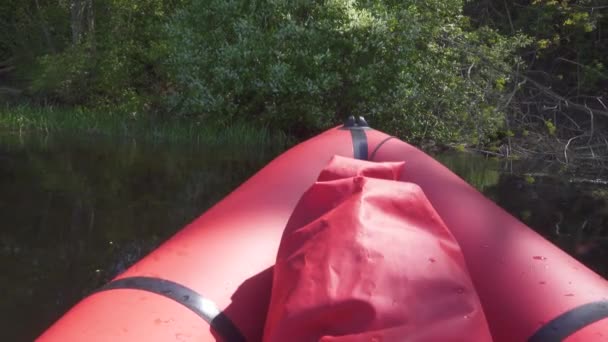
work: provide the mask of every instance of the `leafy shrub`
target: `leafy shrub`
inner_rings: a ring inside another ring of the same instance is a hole
[[[384,1],[347,0],[305,1],[270,0],[264,1],[211,0],[193,2],[176,13],[167,27],[169,51],[168,69],[176,85],[169,105],[182,113],[192,113],[221,122],[230,122],[239,117],[271,124],[292,133],[310,132],[337,122],[349,114],[371,116],[375,126],[408,138],[437,138],[448,140],[470,137],[478,141],[501,124],[502,89],[494,85],[509,81],[509,70],[517,61],[513,51],[528,42],[518,36],[509,40],[486,28],[470,30],[467,18],[462,16],[462,0]]]

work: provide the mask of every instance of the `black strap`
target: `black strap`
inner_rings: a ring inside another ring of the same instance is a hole
[[[351,129],[350,132],[351,132],[353,147],[353,158],[363,160],[368,160],[368,146],[367,137],[364,129]]]
[[[227,342],[237,342],[246,341],[242,334],[236,326],[225,314],[218,310],[213,302],[205,298],[196,292],[180,284],[167,280],[157,278],[145,277],[130,277],[119,279],[111,282],[96,291],[97,292],[119,289],[133,289],[145,291],[161,295],[173,300],[186,307],[208,322],[215,331]]]
[[[350,130],[352,138],[353,148],[353,154],[355,159],[368,160],[368,144],[366,135],[365,130],[370,129],[369,125],[365,119],[361,116],[356,118],[353,116],[349,116],[346,120],[344,124],[341,128],[342,129]]]
[[[582,305],[568,311],[555,318],[543,326],[533,335],[529,338],[528,342],[543,342],[562,341],[571,335],[587,326],[603,319],[608,318],[608,300],[603,300]]]

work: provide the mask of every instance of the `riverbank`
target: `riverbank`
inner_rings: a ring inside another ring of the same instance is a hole
[[[184,143],[202,145],[209,147],[218,146],[243,149],[281,151],[294,143],[294,139],[280,131],[258,126],[244,122],[235,122],[229,125],[209,124],[200,120],[190,121],[179,119],[159,121],[137,113],[123,113],[115,111],[105,111],[79,108],[38,107],[26,105],[0,107],[0,130],[10,131],[20,134],[39,132],[46,134],[57,133],[96,135],[119,138],[136,138],[156,142]]]
[[[210,147],[227,147],[232,150],[262,151],[271,151],[276,154],[295,144],[299,139],[288,135],[279,129],[265,127],[242,121],[237,121],[228,125],[221,125],[202,121],[200,117],[167,119],[160,120],[146,114],[134,112],[128,113],[117,110],[98,110],[81,107],[72,108],[49,106],[41,106],[27,105],[0,106],[0,129],[18,134],[33,133],[39,134],[62,133],[93,136],[97,135],[116,138],[135,138],[155,142],[177,143]],[[608,173],[608,168],[604,165],[605,151],[596,146],[590,153],[584,154],[585,145],[578,146],[576,141],[570,143],[553,135],[543,134],[539,131],[527,131],[525,135],[520,134],[496,137],[485,146],[474,146],[464,143],[449,143],[431,139],[411,142],[424,151],[433,155],[452,151],[484,155],[490,158],[507,161],[519,161],[531,165],[529,169],[522,170],[522,174],[540,169],[564,177],[577,177],[587,179],[605,178]],[[371,123],[374,127],[373,117]]]

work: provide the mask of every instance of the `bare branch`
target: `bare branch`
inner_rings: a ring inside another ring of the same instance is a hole
[[[579,138],[585,135],[581,135],[569,139],[564,148],[564,155],[565,163],[568,164],[569,162],[568,153],[568,148],[571,142],[578,138]]]
[[[561,57],[559,57],[555,59],[558,60],[560,60],[583,68],[588,69],[606,78],[608,78],[608,75],[603,73],[598,70],[591,67],[587,65],[582,64],[576,61],[575,61]]]
[[[549,88],[543,85],[524,75],[519,75],[525,79],[537,88],[547,95],[566,104],[570,108],[589,113],[590,108],[584,105],[572,102],[571,101],[556,93]],[[608,111],[604,110],[592,109],[590,110],[595,114],[601,115],[607,117],[608,117]]]
[[[514,26],[512,20],[510,12],[508,8],[506,0],[503,0],[503,2],[507,16],[510,25],[511,31],[511,33],[514,34],[515,32]]]

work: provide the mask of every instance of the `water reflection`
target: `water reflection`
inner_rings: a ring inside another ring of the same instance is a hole
[[[496,159],[467,153],[453,153],[449,152],[432,156],[436,159],[476,188],[481,191],[483,191],[498,184],[501,173],[510,172],[510,164],[506,164]]]
[[[51,137],[0,135],[0,215],[3,228],[0,232],[0,288],[4,296],[0,302],[0,313],[7,316],[0,320],[0,330],[7,341],[30,341],[79,299],[125,269],[225,195],[267,162],[271,154],[244,155],[236,150],[213,151],[202,147],[140,144],[135,141],[112,141],[98,138]]]
[[[580,179],[566,177],[547,172],[553,165],[532,164],[525,162],[501,161],[491,158],[464,153],[448,153],[436,158],[482,192],[488,197],[552,242],[606,278],[608,277],[608,185],[599,181],[585,182]]]

